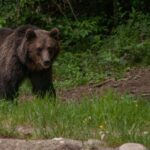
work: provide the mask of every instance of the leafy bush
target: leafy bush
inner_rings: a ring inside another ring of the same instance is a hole
[[[10,1],[4,2],[6,1],[4,1],[0,8],[1,16],[5,19],[6,23],[7,26],[12,27],[17,27],[18,25],[27,24],[32,24],[36,25],[40,27],[44,27],[46,24],[50,23],[48,15],[43,13],[40,7],[40,2],[41,4],[42,0],[34,0],[36,1],[28,0],[21,0],[19,1],[14,0]]]
[[[2,18],[0,18],[0,27],[3,27],[6,23],[4,19]]]
[[[85,84],[89,82],[97,82],[100,80],[104,79],[105,75],[106,77],[105,73],[102,72],[102,68],[101,65],[98,64],[98,57],[96,57],[96,54],[95,54],[90,51],[85,51],[87,52],[80,52],[75,53],[69,52],[62,52],[58,58],[54,65],[55,73],[54,78],[55,76],[55,83],[58,88],[67,88],[79,85]]]
[[[101,43],[102,37],[102,33],[106,32],[106,27],[102,25],[102,18],[100,17],[93,17],[95,18],[84,19],[76,21],[66,20],[58,20],[60,21],[54,24],[58,24],[58,28],[60,28],[62,32],[62,36],[63,44],[64,49],[67,49],[71,51],[74,50],[85,50],[93,48],[97,48]]]
[[[120,62],[127,63],[134,63],[134,64],[143,62],[147,64],[150,64],[150,50],[149,52],[150,46],[150,29],[149,27],[150,23],[150,19],[149,15],[144,15],[144,14],[133,11],[130,16],[130,19],[128,20],[126,24],[123,24],[117,27],[114,32],[112,36],[105,41],[104,47],[106,48],[114,54],[116,55],[116,57],[120,59]]]

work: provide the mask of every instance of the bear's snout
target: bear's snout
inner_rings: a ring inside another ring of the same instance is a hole
[[[47,67],[45,68],[49,67],[51,62],[49,52],[46,50],[45,49],[42,53],[42,59],[44,67]]]
[[[45,60],[44,63],[45,66],[49,66],[50,64],[50,60]]]

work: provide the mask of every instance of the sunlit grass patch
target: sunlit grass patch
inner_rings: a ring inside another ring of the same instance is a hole
[[[62,102],[61,100],[51,101],[49,97],[45,97],[44,99],[39,99],[37,98],[31,101],[23,102],[18,104],[14,104],[4,101],[0,101],[0,136],[9,137],[34,138],[32,139],[44,138],[63,137],[76,139],[80,139],[84,140],[90,138],[96,138],[105,141],[111,145],[117,145],[124,142],[139,142],[149,146],[150,140],[150,104],[148,101],[144,101],[136,100],[134,97],[127,95],[122,96],[118,94],[111,92],[107,92],[104,96],[100,97],[94,97],[90,100],[86,98],[79,103],[73,102]],[[32,128],[32,132],[26,135],[23,135],[18,132],[18,127]]]

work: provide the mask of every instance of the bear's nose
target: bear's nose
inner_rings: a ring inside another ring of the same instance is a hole
[[[51,63],[50,62],[49,60],[45,60],[44,63],[45,66],[47,66]]]

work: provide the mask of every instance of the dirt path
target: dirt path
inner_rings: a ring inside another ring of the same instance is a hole
[[[53,138],[55,139],[39,140],[29,140],[11,139],[0,139],[0,150],[118,150],[118,148],[110,148],[102,146],[101,141],[96,140],[80,141],[68,139],[58,138]]]
[[[111,89],[116,90],[122,93],[126,93],[125,92],[132,94],[136,96],[141,96],[147,98],[145,99],[150,99],[150,68],[146,68],[148,69],[133,69],[126,73],[124,77],[122,79],[118,80],[112,79],[108,79],[105,81],[97,84],[87,85],[82,86],[72,89],[70,89],[66,91],[60,91],[59,90],[58,95],[61,99],[68,100],[79,100],[83,97],[92,97],[93,94],[101,95],[104,91],[111,88]]]

